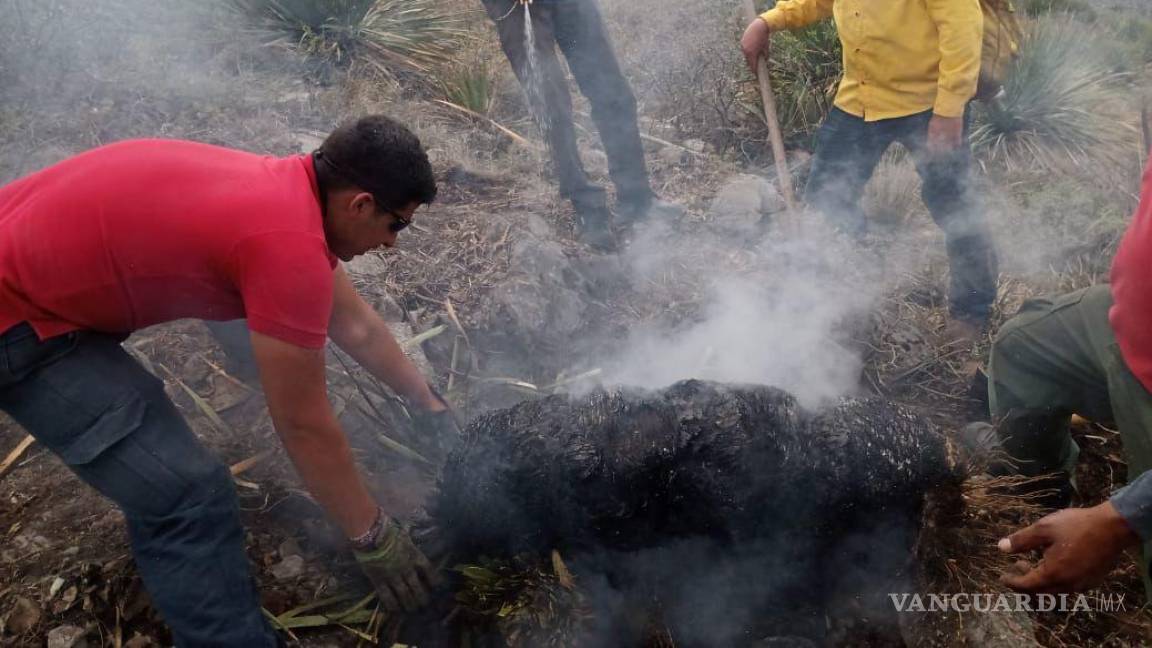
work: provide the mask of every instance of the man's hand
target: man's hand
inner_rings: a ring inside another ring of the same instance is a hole
[[[933,114],[928,126],[927,141],[927,150],[930,155],[942,155],[957,149],[963,144],[964,128],[964,121],[962,117],[951,118]]]
[[[1003,583],[1015,590],[1030,593],[1055,593],[1080,591],[1099,584],[1114,566],[1123,550],[1138,543],[1139,539],[1109,501],[1094,507],[1065,509],[1044,517],[1036,523],[1000,541],[998,546],[1002,552],[1013,554],[1035,550],[1043,551],[1043,559],[1035,567],[1026,561],[1019,561],[1014,566],[1015,574],[1006,573],[1000,578]]]
[[[407,530],[391,518],[386,518],[374,548],[353,552],[365,574],[373,584],[383,607],[390,612],[405,611],[412,612],[427,604],[429,587],[439,583],[439,577],[425,556],[414,544]]]
[[[759,58],[762,54],[767,60],[770,48],[770,31],[767,24],[764,20],[757,18],[748,25],[741,39],[740,45],[748,66],[754,76],[758,75]]]
[[[436,390],[429,386],[429,391],[437,402],[435,407],[413,412],[413,423],[423,442],[434,449],[439,457],[444,458],[462,442],[463,433],[454,411],[447,402]]]

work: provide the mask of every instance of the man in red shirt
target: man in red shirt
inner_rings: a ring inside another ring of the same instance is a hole
[[[992,466],[993,472],[1040,476],[1055,473],[1046,483],[1057,493],[1049,502],[1061,510],[1001,541],[1001,549],[1012,554],[1042,549],[1045,558],[1039,565],[1005,577],[1006,584],[1026,592],[1076,591],[1095,585],[1106,576],[1125,548],[1143,543],[1147,557],[1152,537],[1152,332],[1152,164],[1145,172],[1142,200],[1113,261],[1111,282],[1055,297],[1031,300],[1001,328],[992,349],[989,368],[990,405],[999,430],[983,423],[967,427],[964,441],[983,450],[1002,448],[1013,460]],[[1071,414],[1117,427],[1121,435],[1128,469],[1128,485],[1101,504],[1088,508],[1069,508],[1078,449],[1068,430]],[[1152,593],[1145,568],[1145,587]]]
[[[424,414],[430,433],[458,435],[450,412],[403,353],[384,322],[357,293],[339,263],[380,247],[392,247],[418,207],[434,200],[437,185],[420,141],[399,123],[373,115],[339,126],[314,155],[274,158],[184,141],[146,140],[121,142],[85,153],[0,188],[0,406],[84,480],[124,509],[138,570],[179,645],[273,646],[277,639],[263,618],[248,561],[230,472],[206,452],[165,394],[163,385],[125,352],[119,343],[133,330],[178,318],[247,321],[253,353],[275,427],[305,486],[347,536],[386,608],[413,608],[422,603],[432,571],[404,528],[382,512],[366,488],[326,394],[324,347],[327,337]]]

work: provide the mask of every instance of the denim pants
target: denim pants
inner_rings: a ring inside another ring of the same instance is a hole
[[[534,59],[539,67],[540,89],[526,92],[536,114],[547,122],[539,125],[545,134],[562,195],[577,207],[597,208],[605,205],[605,191],[589,182],[578,151],[568,82],[556,54],[558,45],[578,86],[591,105],[591,116],[596,125],[608,160],[611,179],[616,187],[618,202],[647,205],[653,198],[637,123],[637,108],[633,93],[619,66],[596,2],[592,0],[536,0],[530,10],[535,47]],[[530,87],[531,81],[525,26],[524,6],[517,0],[482,0],[488,14],[494,22],[502,48],[522,86]]]
[[[936,224],[943,231],[950,268],[949,300],[951,316],[981,324],[987,320],[991,304],[995,298],[998,272],[996,255],[985,219],[971,186],[971,149],[965,145],[946,155],[929,155],[926,150],[927,132],[931,111],[903,117],[870,122],[833,107],[817,135],[816,152],[805,194],[806,202],[820,211],[842,230],[857,236],[865,231],[867,223],[859,202],[865,187],[885,151],[895,142],[902,143],[912,155],[922,182],[922,198]],[[967,133],[969,118],[966,112],[964,119]]]
[[[124,512],[137,568],[153,601],[171,629],[177,646],[277,646],[277,638],[263,617],[246,553],[236,494],[229,470],[206,451],[166,395],[162,383],[122,350],[119,337],[92,333],[73,333],[41,341],[26,323],[0,334],[0,407],[87,483],[118,505]]]

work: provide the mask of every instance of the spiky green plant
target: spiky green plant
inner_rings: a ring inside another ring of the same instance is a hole
[[[842,62],[841,45],[834,24],[830,21],[824,21],[804,29],[773,35],[770,71],[777,97],[777,107],[783,130],[792,141],[798,144],[807,144],[831,108],[842,74]]]
[[[985,159],[1011,170],[1031,170],[1053,173],[1069,172],[1077,174],[1092,173],[1098,177],[1117,175],[1131,165],[1138,138],[1133,122],[1117,115],[1124,109],[1122,86],[1128,76],[1110,66],[1101,41],[1102,33],[1098,28],[1081,24],[1068,15],[1040,18],[1032,24],[1000,98],[984,104],[972,136],[973,144]]]
[[[464,34],[462,17],[451,14],[437,0],[223,0],[226,7],[260,34],[267,43],[291,47],[307,55],[333,65],[364,64],[388,74],[402,68],[424,71],[434,65],[448,61],[455,50],[454,46]]]
[[[439,79],[445,100],[479,114],[485,115],[490,112],[495,96],[495,84],[492,67],[487,61],[478,60],[449,67],[439,74]]]

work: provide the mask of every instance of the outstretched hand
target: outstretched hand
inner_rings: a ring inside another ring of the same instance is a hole
[[[750,23],[742,36],[740,45],[748,66],[754,76],[758,74],[759,59],[762,54],[767,59],[770,48],[770,31],[768,25],[764,20],[757,18]]]
[[[1099,584],[1113,568],[1124,550],[1128,547],[1139,543],[1139,538],[1109,501],[1094,507],[1065,509],[1044,517],[1036,523],[1001,540],[998,545],[1000,550],[1011,555],[1031,551],[1042,551],[1043,557],[1036,566],[1025,560],[1015,563],[1010,573],[1003,574],[1000,581],[1014,590],[1030,593],[1057,593],[1082,591]]]

